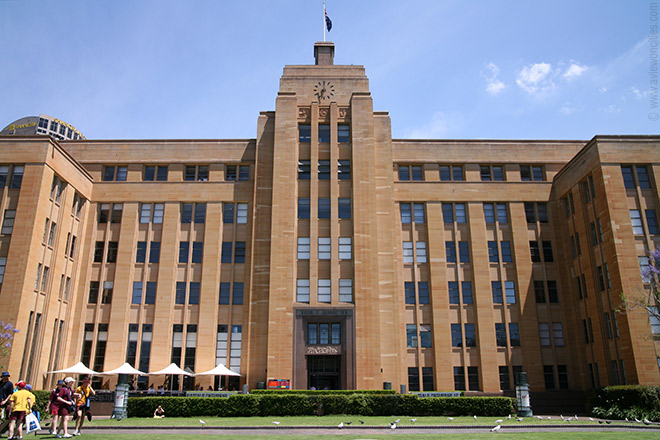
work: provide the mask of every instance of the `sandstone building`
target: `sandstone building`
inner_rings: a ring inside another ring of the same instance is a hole
[[[14,377],[28,380],[40,388],[51,384],[42,373],[81,361],[97,371],[112,369],[127,361],[144,371],[155,371],[173,362],[199,373],[222,362],[243,376],[225,385],[254,387],[270,379],[290,380],[292,388],[378,389],[389,383],[397,390],[463,390],[496,393],[511,391],[516,371],[526,371],[532,391],[576,391],[609,384],[660,384],[660,326],[642,310],[621,312],[621,294],[634,295],[644,291],[640,270],[648,251],[659,245],[660,136],[597,136],[589,141],[445,140],[392,140],[388,113],[374,110],[364,67],[333,64],[334,44],[315,44],[315,65],[285,66],[274,110],[260,113],[254,140],[59,140],[43,135],[0,136],[0,212],[3,216],[0,234],[0,318],[21,328],[7,364]],[[195,378],[175,385],[193,387]],[[213,379],[195,379],[206,388]]]

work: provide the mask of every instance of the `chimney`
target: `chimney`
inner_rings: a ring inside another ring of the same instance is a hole
[[[316,42],[314,45],[314,49],[315,65],[334,65],[334,43],[330,42]]]

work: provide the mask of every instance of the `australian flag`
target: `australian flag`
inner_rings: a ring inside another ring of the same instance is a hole
[[[330,18],[328,17],[327,13],[324,8],[325,21],[326,25],[326,26],[328,33],[332,28],[332,22]]]

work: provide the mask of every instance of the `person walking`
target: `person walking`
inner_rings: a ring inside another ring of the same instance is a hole
[[[75,411],[74,398],[71,387],[75,384],[75,380],[71,377],[66,377],[63,385],[58,395],[59,409],[60,429],[57,430],[56,437],[59,438],[69,438],[73,436],[68,433],[68,422],[70,419],[70,415]],[[64,434],[59,434],[61,430]]]
[[[22,440],[22,429],[26,414],[30,412],[35,402],[35,397],[31,392],[25,389],[26,385],[24,381],[20,381],[16,384],[18,389],[10,396],[9,401],[10,422],[8,438]],[[18,435],[13,435],[16,430]]]
[[[82,383],[75,391],[75,395],[78,396],[76,412],[77,416],[76,429],[72,435],[81,435],[81,430],[84,423],[85,416],[90,415],[90,396],[95,395],[95,390],[90,386],[91,380],[89,377],[84,378]]]
[[[9,416],[5,410],[9,400],[9,398],[14,391],[14,385],[9,381],[10,375],[8,371],[3,371],[0,377],[0,406],[2,409],[2,417],[3,419]]]
[[[59,416],[59,411],[60,403],[58,397],[62,387],[64,384],[64,380],[58,380],[55,388],[51,392],[49,400],[49,404],[48,411],[52,418],[52,422],[50,432],[51,435],[55,435],[57,432],[57,428]]]

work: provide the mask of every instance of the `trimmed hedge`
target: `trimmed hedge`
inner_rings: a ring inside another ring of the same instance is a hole
[[[47,408],[49,404],[50,392],[49,390],[32,390],[32,393],[35,395],[36,401],[35,405],[33,406],[33,410],[40,412],[42,419],[48,412]]]
[[[631,385],[629,386],[609,386],[596,390],[596,396],[591,400],[592,408],[591,413],[596,416],[601,418],[618,419],[637,419],[641,420],[646,418],[652,421],[660,421],[660,386],[651,386]]]
[[[344,414],[368,416],[408,415],[413,416],[469,415],[494,416],[515,413],[513,398],[504,397],[420,398],[414,395],[386,394],[359,394],[355,393],[306,395],[302,393],[256,393],[245,395],[233,395],[227,398],[161,397],[132,398],[128,400],[128,417],[152,417],[155,409],[158,405],[162,406],[167,416],[174,417],[204,416],[227,417],[272,416],[294,416]]]

